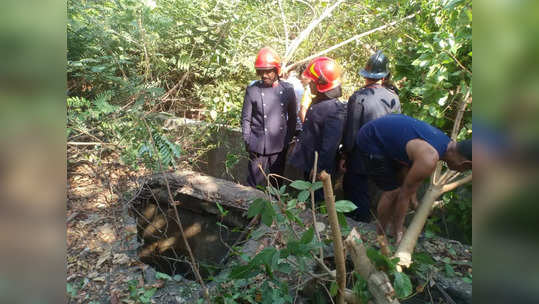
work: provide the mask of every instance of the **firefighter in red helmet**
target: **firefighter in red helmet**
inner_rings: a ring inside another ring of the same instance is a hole
[[[338,99],[342,95],[341,84],[341,68],[334,60],[327,57],[320,57],[311,61],[303,73],[303,76],[312,80],[309,84],[314,97],[306,115],[303,127],[303,131],[289,161],[290,165],[294,166],[304,171],[307,179],[312,174],[314,162],[314,152],[318,151],[319,155],[317,169],[318,174],[323,170],[331,174],[335,171],[336,165],[335,160],[341,139],[346,117],[346,109],[345,104]],[[316,201],[322,201],[322,191],[316,191],[315,195]]]
[[[242,111],[242,133],[246,149],[249,154],[249,158],[247,183],[251,186],[265,185],[265,178],[259,167],[263,169],[266,174],[270,173],[283,174],[285,161],[285,157],[288,145],[296,130],[296,98],[292,84],[279,80],[279,75],[281,67],[281,60],[277,53],[270,47],[264,47],[259,51],[255,61],[255,68],[260,80],[252,83],[246,89]]]

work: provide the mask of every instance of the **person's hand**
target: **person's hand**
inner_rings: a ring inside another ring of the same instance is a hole
[[[346,160],[344,159],[340,159],[338,164],[338,168],[341,173],[346,173]]]

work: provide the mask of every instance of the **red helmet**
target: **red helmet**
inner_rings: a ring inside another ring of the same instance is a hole
[[[316,85],[317,90],[322,93],[330,90],[340,85],[342,80],[340,79],[341,73],[341,69],[338,65],[334,60],[327,57],[320,57],[311,61],[303,73],[303,76],[308,78],[312,80]]]
[[[275,68],[277,70],[277,74],[281,73],[280,72],[281,64],[281,60],[279,56],[272,48],[268,47],[263,47],[258,53],[255,62],[255,69],[271,69]]]

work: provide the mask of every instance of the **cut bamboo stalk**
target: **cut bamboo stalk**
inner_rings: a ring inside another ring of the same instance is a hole
[[[331,176],[324,170],[320,173],[320,179],[323,183],[324,194],[328,216],[328,218],[331,228],[334,247],[335,255],[336,270],[338,290],[337,299],[337,304],[344,304],[344,295],[346,284],[346,274],[344,250],[340,228],[338,221],[331,180]]]

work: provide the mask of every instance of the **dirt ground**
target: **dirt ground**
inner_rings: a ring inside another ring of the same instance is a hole
[[[177,286],[170,287],[174,280],[159,277],[154,270],[136,259],[136,225],[127,214],[128,193],[140,188],[144,176],[151,173],[146,169],[134,170],[121,164],[118,151],[90,147],[70,147],[68,151],[66,236],[67,246],[67,285],[68,303],[186,303],[190,293],[187,289],[179,293]],[[458,242],[439,238],[420,238],[417,249],[429,253],[442,270],[445,264],[450,263],[460,278],[471,272],[471,247],[462,245]],[[374,225],[368,229],[361,229],[363,235],[374,243],[375,238]],[[157,290],[165,297],[153,296]],[[185,287],[190,283],[181,282]],[[463,280],[454,278],[457,283]],[[471,284],[469,290],[471,298]]]
[[[67,291],[70,303],[136,303],[132,296],[130,300],[129,282],[139,290],[147,287],[141,273],[147,266],[132,258],[134,250],[131,240],[136,236],[136,225],[124,222],[125,200],[121,197],[129,190],[136,189],[137,183],[143,175],[149,173],[144,170],[134,171],[121,164],[117,153],[112,151],[93,150],[92,152],[71,147],[68,152],[67,191],[68,196],[67,207],[66,237],[67,245]]]

